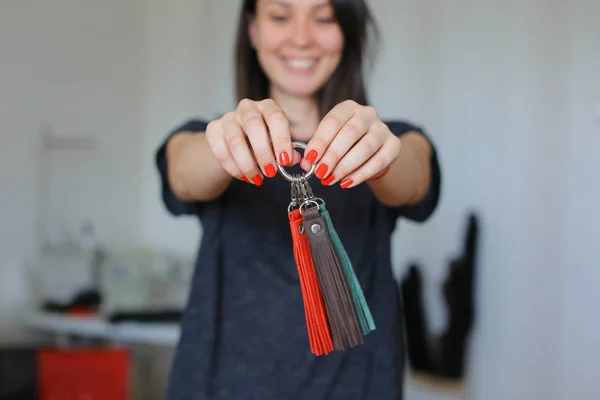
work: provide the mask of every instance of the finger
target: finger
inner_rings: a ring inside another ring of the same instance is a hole
[[[307,172],[311,169],[313,164],[311,164],[307,161],[304,159],[303,158],[300,164],[301,168]]]
[[[389,167],[398,155],[400,147],[400,142],[397,137],[395,137],[390,139],[365,163],[357,169],[346,175],[341,179],[340,186],[343,188],[351,188],[362,183],[371,178],[379,175]]]
[[[317,162],[324,153],[333,139],[344,125],[355,115],[356,107],[356,103],[349,101],[345,101],[335,106],[323,119],[319,124],[313,136],[307,145],[305,152],[306,158],[308,162],[313,163]]]
[[[260,170],[257,166],[241,126],[236,117],[223,118],[223,126],[224,138],[231,154],[242,174],[251,180],[258,186],[262,185],[263,178]]]
[[[292,162],[291,162],[290,166],[293,166],[302,161],[303,161],[302,155],[301,155],[299,151],[295,150],[293,150]]]
[[[327,177],[324,178],[317,176],[328,185],[332,185],[358,168],[370,159],[383,145],[382,136],[377,133],[376,129],[372,129],[357,142],[340,161]]]
[[[223,135],[222,124],[215,122],[210,122],[206,130],[206,139],[215,157],[221,166],[232,176],[238,179],[248,181],[238,167],[229,150]]]
[[[292,154],[292,158],[291,162],[287,165],[287,167],[291,167],[294,166],[303,160],[302,156],[297,150],[293,150]]]
[[[292,155],[292,160],[288,166],[286,167],[292,167],[301,162],[302,161],[304,162],[302,158],[302,155],[297,150],[293,150]]]
[[[315,174],[319,179],[325,179],[329,173],[335,169],[340,161],[345,159],[346,155],[361,138],[365,135],[369,128],[370,121],[356,113],[340,130],[338,134],[333,139],[320,160],[317,167]],[[373,134],[366,143],[363,143],[360,151],[353,151],[354,156],[361,163],[367,160],[374,152],[365,151],[370,147],[376,147],[375,151],[381,144],[377,142],[380,136]],[[367,152],[368,155],[364,156]]]
[[[260,110],[257,104],[249,100],[240,101],[237,112],[238,117],[243,130],[246,135],[251,146],[251,150],[257,164],[261,167],[263,172],[267,177],[271,178],[276,176],[275,161],[268,134],[267,127]]]
[[[293,156],[290,128],[289,120],[283,110],[271,99],[267,99],[258,103],[259,108],[268,127],[270,138],[274,151],[278,158],[279,162],[283,166],[289,166]]]

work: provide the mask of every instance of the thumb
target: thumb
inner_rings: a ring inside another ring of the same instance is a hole
[[[312,164],[305,160],[307,159],[302,159],[300,163],[301,168],[307,172],[312,168]]]
[[[293,150],[292,160],[291,161],[290,166],[293,166],[300,162],[302,159],[302,157],[298,150]]]

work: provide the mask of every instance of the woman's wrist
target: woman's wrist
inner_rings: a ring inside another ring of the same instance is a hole
[[[383,204],[394,207],[413,204],[421,200],[427,192],[430,181],[430,174],[431,146],[424,136],[416,132],[402,135],[402,147],[398,156],[390,165],[379,174],[367,182],[374,194]]]

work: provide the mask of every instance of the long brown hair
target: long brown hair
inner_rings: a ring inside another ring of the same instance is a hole
[[[332,0],[336,20],[340,26],[344,37],[344,47],[340,64],[328,81],[321,89],[319,93],[319,110],[321,118],[337,104],[345,100],[353,100],[362,105],[368,104],[364,78],[364,65],[369,26],[377,39],[379,34],[375,23],[364,0]],[[239,101],[245,98],[258,101],[269,97],[269,80],[260,66],[256,52],[252,45],[248,34],[249,22],[248,16],[255,13],[257,0],[244,0],[240,13],[235,53],[236,67],[236,96]]]

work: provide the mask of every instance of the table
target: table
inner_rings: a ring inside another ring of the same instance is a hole
[[[100,316],[72,316],[40,311],[30,311],[23,314],[21,321],[26,328],[51,334],[77,336],[87,338],[102,339],[119,343],[162,345],[175,346],[179,340],[180,332],[180,327],[178,323],[162,323],[128,322],[111,323]]]

